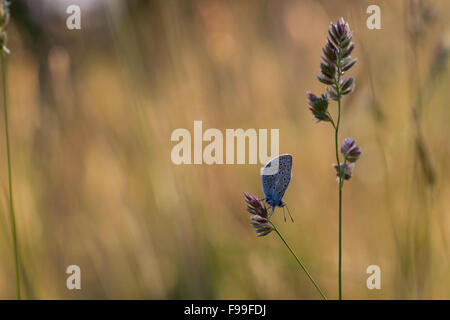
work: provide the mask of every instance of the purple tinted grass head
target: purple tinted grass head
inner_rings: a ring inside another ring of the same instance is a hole
[[[353,174],[354,166],[355,162],[359,159],[362,153],[360,149],[356,144],[356,139],[346,138],[341,146],[340,150],[343,155],[345,160],[344,163],[341,163],[341,173],[344,180],[350,180]],[[339,172],[338,165],[334,164],[333,165],[337,172],[338,182],[339,180]]]
[[[310,92],[307,92],[308,102],[308,103],[311,107],[309,110],[313,113],[314,117],[314,119],[318,121],[316,122],[325,121],[329,121],[331,120],[328,112],[328,99],[326,94],[323,94],[319,97],[314,94]]]
[[[322,56],[323,62],[320,64],[321,74],[317,77],[320,82],[330,86],[327,90],[331,99],[336,100],[339,96],[338,91],[341,95],[345,95],[349,93],[353,90],[354,79],[340,77],[357,62],[357,59],[352,59],[350,56],[354,49],[353,36],[352,38],[353,33],[350,29],[348,24],[342,17],[338,22],[329,26],[327,43],[323,49],[324,56]],[[341,75],[338,74],[340,70]]]
[[[325,57],[322,57],[325,63],[326,64],[321,63],[321,75],[318,77],[319,81],[331,86],[327,90],[331,99],[338,100],[338,95],[345,95],[353,91],[354,85],[354,81],[353,77],[347,78],[341,76],[352,67],[357,61],[357,59],[352,59],[350,56],[354,49],[353,37],[353,33],[350,29],[348,23],[342,18],[335,23],[336,24],[330,23],[327,42],[323,50]],[[339,76],[339,70],[341,73]]]
[[[343,143],[340,150],[347,162],[353,163],[357,161],[360,157],[362,153],[362,152],[359,147],[359,146],[356,145],[356,139],[346,138]]]
[[[316,76],[320,82],[328,86],[325,94],[318,97],[307,91],[308,104],[312,107],[310,109],[314,115],[314,119],[318,121],[331,121],[328,111],[328,100],[327,95],[331,100],[337,101],[344,95],[351,93],[354,89],[354,78],[350,77],[344,77],[345,72],[351,69],[357,61],[357,59],[352,59],[350,54],[354,51],[353,33],[350,29],[348,23],[341,17],[335,24],[331,23],[328,32],[328,38],[326,44],[322,50],[323,54],[322,59],[323,60],[320,64],[320,75]]]
[[[341,168],[341,172],[343,179],[348,180],[350,180],[353,174],[354,165],[353,163],[347,164],[342,163],[340,166]],[[337,174],[336,173],[338,183],[339,181],[339,171],[338,166],[337,164],[333,164],[333,166],[336,170]]]
[[[250,225],[254,228],[256,233],[258,237],[264,236],[270,233],[273,229],[269,222],[267,218],[268,217],[268,213],[267,209],[263,203],[257,198],[249,194],[244,192],[245,200],[247,204],[247,211],[253,215],[250,218]]]
[[[267,219],[257,215],[252,215],[250,218],[250,222],[251,226],[255,229],[255,233],[256,232],[258,237],[261,237],[266,235],[270,233],[273,229],[271,225],[269,223]]]
[[[247,204],[247,211],[252,214],[260,216],[267,219],[268,215],[267,209],[259,199],[249,194],[244,192],[244,194],[245,200]]]

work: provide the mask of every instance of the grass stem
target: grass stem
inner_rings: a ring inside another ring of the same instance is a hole
[[[339,155],[339,149],[338,138],[339,130],[341,115],[341,94],[339,85],[342,71],[340,67],[341,61],[340,55],[339,53],[337,63],[338,69],[337,73],[338,75],[336,83],[338,103],[338,115],[336,124],[334,125],[335,131],[335,147],[336,159],[338,168],[339,184],[339,203],[338,207],[339,223],[339,235],[338,244],[339,248],[338,257],[338,299],[342,301],[342,186],[343,188],[342,179],[342,173]]]
[[[328,299],[326,297],[320,288],[314,280],[306,268],[302,263],[300,260],[289,245],[281,234],[273,223],[269,220],[269,221],[272,226],[274,230],[288,249],[296,261],[306,274],[323,299],[326,300]]]

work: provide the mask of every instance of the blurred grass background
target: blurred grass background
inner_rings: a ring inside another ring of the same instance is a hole
[[[355,137],[365,153],[355,168],[354,178],[344,187],[343,217],[343,291],[345,299],[404,299],[419,298],[450,299],[449,238],[450,180],[448,130],[450,93],[447,63],[450,35],[450,4],[446,1],[315,1],[311,0],[193,1],[18,1],[12,4],[12,22],[9,28],[8,84],[13,171],[23,293],[29,299],[129,298],[146,299],[317,299],[317,293],[274,234],[258,239],[249,225],[242,194],[243,190],[261,196],[259,165],[174,165],[170,160],[172,130],[185,127],[193,133],[193,120],[203,120],[203,128],[280,128],[280,152],[294,154],[293,178],[284,198],[294,215],[295,224],[283,224],[280,210],[274,220],[330,299],[337,297],[337,256],[338,244],[337,185],[335,181],[333,131],[329,125],[313,123],[305,101],[305,91],[323,92],[324,87],[315,80],[329,23],[343,16],[355,32],[357,64],[351,73],[356,79],[356,91],[344,99],[341,137]],[[0,298],[15,298],[14,265],[10,229],[4,132],[2,120],[0,146]],[[65,10],[69,4],[79,4],[82,11],[82,30],[67,30]],[[73,263],[81,267],[82,290],[67,290],[65,269]],[[366,267],[379,264],[382,273],[381,290],[366,289]],[[382,30],[368,30],[366,8],[373,3],[381,7]]]

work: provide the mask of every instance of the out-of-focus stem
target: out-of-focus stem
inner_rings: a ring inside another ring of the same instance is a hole
[[[16,224],[14,207],[13,200],[13,192],[12,173],[11,166],[10,143],[9,136],[8,113],[6,91],[6,74],[5,57],[5,53],[4,48],[1,48],[1,63],[2,83],[3,103],[4,109],[5,131],[6,140],[7,158],[8,171],[9,193],[9,201],[10,213],[11,225],[13,240],[13,247],[15,263],[16,282],[17,294],[17,300],[21,300],[20,279],[19,260],[17,239]]]

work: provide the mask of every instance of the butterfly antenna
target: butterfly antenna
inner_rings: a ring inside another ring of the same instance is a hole
[[[290,211],[287,205],[284,206],[288,209],[287,210],[289,215],[292,222],[294,222],[294,220],[291,214],[290,215]]]
[[[283,205],[283,210],[284,222],[286,222],[286,218],[285,209]]]

